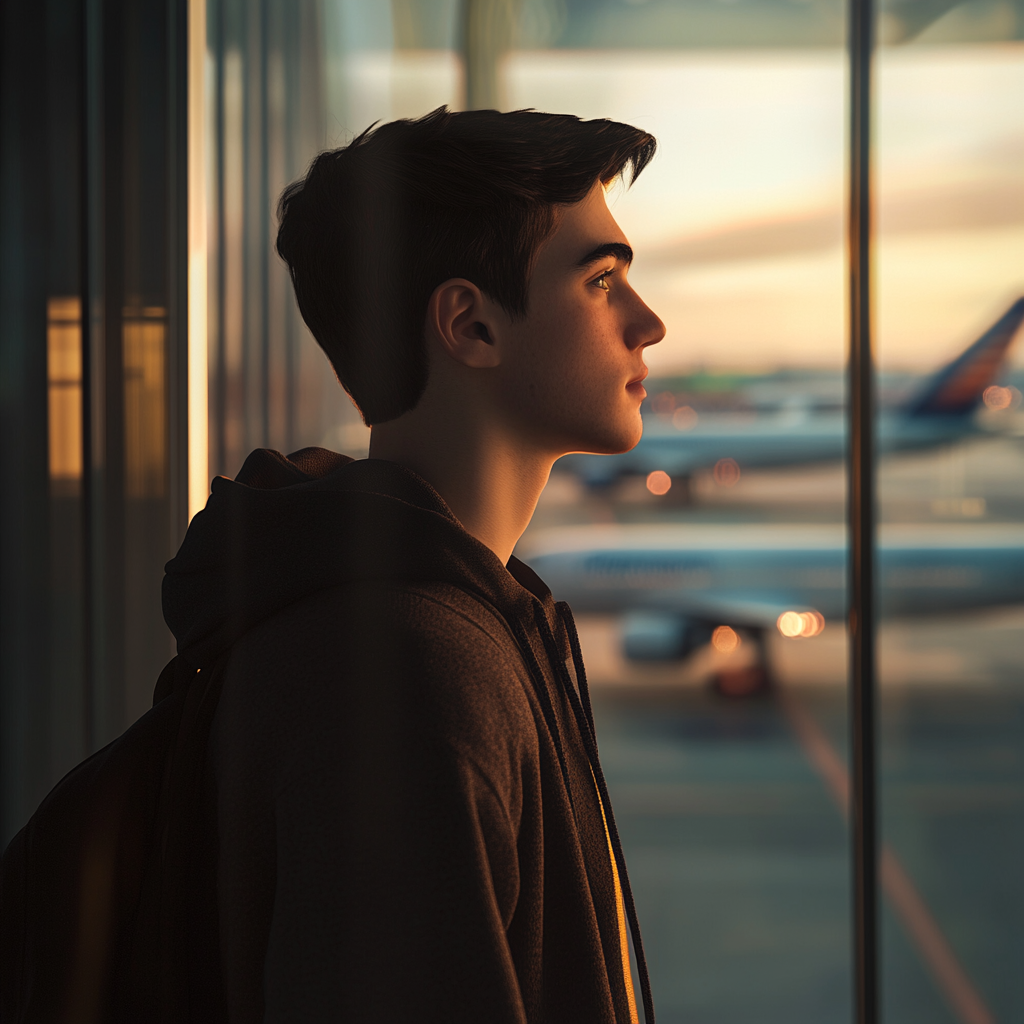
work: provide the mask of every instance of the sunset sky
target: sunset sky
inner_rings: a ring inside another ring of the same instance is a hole
[[[659,140],[658,156],[632,190],[618,189],[609,202],[637,251],[632,282],[668,324],[668,337],[649,356],[653,371],[665,373],[697,367],[771,369],[781,366],[841,367],[845,350],[845,272],[843,240],[846,135],[845,55],[838,49],[713,51],[553,50],[512,53],[504,69],[506,108],[530,107],[626,121],[650,130]],[[876,259],[878,350],[882,367],[925,371],[965,346],[1024,289],[1024,43],[912,46],[881,50],[877,65],[876,154],[879,233]],[[450,51],[374,52],[347,55],[344,74],[345,114],[338,117],[338,139],[376,119],[418,115],[457,96],[458,64]],[[1024,342],[1019,342],[1012,360],[1024,364]]]

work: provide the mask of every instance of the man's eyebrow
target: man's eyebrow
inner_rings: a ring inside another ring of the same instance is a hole
[[[612,242],[599,245],[588,253],[577,262],[576,267],[585,268],[605,258],[610,256],[629,265],[633,262],[634,254],[632,249],[627,243]]]

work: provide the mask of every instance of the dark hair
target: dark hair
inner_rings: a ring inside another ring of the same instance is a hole
[[[392,420],[415,406],[428,382],[423,320],[430,295],[439,284],[456,276],[470,280],[514,317],[526,315],[529,272],[538,247],[554,228],[556,206],[581,202],[596,182],[610,182],[630,164],[633,180],[653,157],[656,141],[650,134],[622,123],[529,111],[502,113],[491,110],[452,112],[442,107],[419,119],[396,121],[366,130],[347,146],[317,155],[304,179],[287,186],[280,200],[277,250],[289,266],[301,314],[368,424]]]

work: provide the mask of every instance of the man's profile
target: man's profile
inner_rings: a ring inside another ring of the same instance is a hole
[[[626,1022],[635,1017],[622,890],[607,818],[571,616],[512,554],[556,458],[569,451],[622,452],[640,439],[644,347],[661,340],[665,329],[626,281],[632,251],[605,204],[604,186],[630,165],[635,176],[652,156],[654,139],[626,125],[536,113],[451,113],[442,109],[417,121],[386,124],[315,160],[307,176],[282,196],[278,248],[290,267],[301,312],[371,429],[370,459],[355,463],[314,450],[285,461],[256,452],[236,482],[221,481],[167,573],[167,614],[179,637],[210,633],[233,617],[249,629],[233,641],[211,739],[218,797],[220,927],[226,997],[233,1020]],[[227,575],[208,553],[240,545]],[[188,599],[203,592],[202,612]]]
[[[154,715],[176,695],[208,730],[192,759],[202,764],[184,847],[167,825],[162,849],[182,849],[177,937],[191,935],[180,1005],[209,1006],[233,1024],[358,1021],[463,1024],[622,1024],[639,1019],[630,968],[631,895],[596,748],[585,673],[571,613],[513,553],[556,459],[567,452],[624,452],[640,438],[644,347],[661,341],[665,327],[627,283],[632,250],[605,203],[605,186],[627,172],[634,179],[654,155],[655,139],[630,125],[533,112],[450,112],[442,108],[418,120],[387,123],[318,158],[282,196],[277,249],[289,265],[301,313],[372,432],[368,459],[356,461],[314,447],[292,455],[254,451],[234,481],[219,477],[164,578],[164,614],[178,641],[177,682],[158,689]],[[648,1019],[652,1011],[638,934],[633,934]],[[152,920],[175,902],[165,879]]]

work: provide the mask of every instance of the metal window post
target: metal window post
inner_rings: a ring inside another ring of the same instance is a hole
[[[874,42],[874,0],[850,0],[850,147],[848,228],[850,300],[848,499],[849,533],[849,620],[851,663],[852,836],[855,1024],[876,1024],[879,1018],[878,950],[878,812],[876,766],[875,547],[875,471],[873,371],[871,328],[871,141],[872,61]]]

